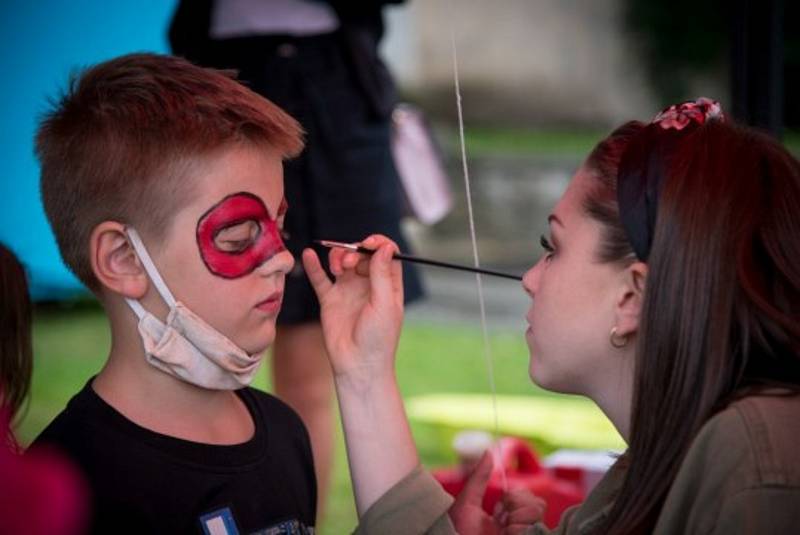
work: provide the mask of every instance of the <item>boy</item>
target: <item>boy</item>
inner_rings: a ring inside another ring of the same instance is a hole
[[[273,341],[284,281],[294,262],[279,235],[287,204],[283,200],[282,160],[302,150],[301,127],[280,109],[218,71],[204,69],[174,57],[138,53],[109,61],[83,72],[43,121],[36,137],[43,203],[65,262],[97,296],[107,313],[112,334],[108,361],[34,442],[60,447],[84,470],[93,493],[93,533],[169,533],[244,534],[313,533],[317,493],[308,434],[296,414],[274,397],[247,387],[258,368],[261,354]]]

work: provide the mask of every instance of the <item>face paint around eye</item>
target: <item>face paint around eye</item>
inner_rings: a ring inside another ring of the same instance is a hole
[[[249,220],[224,228],[215,234],[214,239],[214,246],[220,251],[232,253],[241,253],[248,247],[254,244],[260,234],[261,230],[259,223],[253,220]]]
[[[262,200],[251,193],[240,192],[225,197],[202,215],[197,224],[196,237],[201,256],[206,266],[214,274],[227,279],[238,278],[248,274],[277,254],[285,249],[276,220],[272,218]],[[220,244],[225,238],[225,233],[237,234],[239,225],[252,226],[251,222],[257,225],[258,231],[250,243],[246,241],[240,244]]]

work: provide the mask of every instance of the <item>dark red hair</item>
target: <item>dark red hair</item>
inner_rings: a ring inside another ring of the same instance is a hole
[[[800,391],[800,163],[775,140],[757,131],[721,121],[708,121],[677,134],[658,125],[627,124],[595,148],[586,165],[598,178],[583,205],[587,213],[603,224],[603,238],[598,255],[602,261],[634,262],[636,258],[619,220],[615,182],[655,172],[662,175],[652,246],[647,260],[648,274],[636,351],[635,377],[625,480],[602,533],[649,533],[654,528],[666,496],[692,440],[706,421],[736,398],[769,385],[781,385],[792,391]]]
[[[15,449],[17,445],[12,432],[14,421],[28,394],[32,371],[32,344],[31,335],[32,307],[24,268],[12,251],[0,243],[0,430],[4,443],[0,448],[7,445]]]

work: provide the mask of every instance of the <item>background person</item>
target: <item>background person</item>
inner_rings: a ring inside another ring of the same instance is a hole
[[[14,427],[29,393],[33,361],[31,324],[33,308],[29,294],[25,269],[11,250],[0,242],[0,438],[0,481],[0,533],[7,534],[26,533],[33,535],[81,535],[86,526],[88,500],[84,482],[76,469],[55,451],[40,451],[24,455],[14,435]]]

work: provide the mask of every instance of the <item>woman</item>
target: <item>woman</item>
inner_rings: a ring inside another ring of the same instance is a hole
[[[628,443],[628,449],[582,505],[565,513],[557,533],[789,533],[800,524],[800,467],[794,450],[800,441],[800,163],[775,141],[760,133],[725,122],[717,102],[701,99],[668,108],[648,124],[633,122],[623,125],[598,145],[578,171],[550,217],[550,237],[541,238],[546,255],[524,275],[523,286],[533,299],[526,338],[531,352],[530,375],[537,384],[551,390],[588,396],[599,405]],[[387,532],[419,522],[408,532],[452,533],[453,526],[443,513],[449,505],[419,466],[395,382],[392,362],[403,312],[399,268],[391,259],[392,244],[373,236],[363,244],[379,251],[368,261],[351,252],[332,251],[333,284],[325,277],[313,252],[304,253],[304,263],[323,304],[323,321],[343,417],[356,499],[364,532]],[[519,503],[510,503],[510,524],[499,524],[477,514],[472,504],[457,503],[450,516],[459,532],[548,533],[542,524],[519,524]]]
[[[13,425],[26,400],[30,387],[33,360],[31,335],[32,309],[25,270],[13,252],[0,242],[0,438],[0,517],[2,521],[1,533],[27,533],[33,535],[77,535],[85,532],[87,500],[82,476],[56,451],[38,451],[24,455],[13,433]]]
[[[4,448],[22,452],[12,432],[15,417],[21,408],[28,394],[32,370],[32,352],[31,331],[32,311],[24,268],[10,249],[0,242],[0,426]]]

